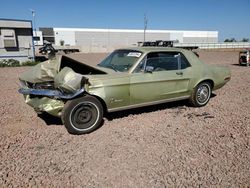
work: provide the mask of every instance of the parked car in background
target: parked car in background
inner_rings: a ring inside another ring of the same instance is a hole
[[[243,50],[245,51],[240,51],[239,54],[239,65],[244,65],[249,66],[250,62],[250,51],[248,50]]]
[[[212,91],[220,88],[226,84],[230,79],[231,75],[229,68],[225,67],[205,64],[191,51],[178,48],[154,47],[136,47],[116,50],[95,67],[82,63],[65,56],[60,56],[59,58],[47,61],[36,66],[21,75],[20,79],[22,87],[18,91],[24,95],[25,102],[31,106],[39,113],[46,112],[50,114],[61,118],[69,133],[76,134],[90,133],[99,127],[105,114],[111,112],[180,100],[188,99],[191,104],[196,107],[201,107],[207,104],[210,99]]]

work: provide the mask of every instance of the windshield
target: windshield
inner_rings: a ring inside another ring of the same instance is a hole
[[[112,69],[116,71],[123,72],[127,72],[140,57],[142,54],[142,52],[134,50],[117,50],[112,53],[98,65],[98,66]]]

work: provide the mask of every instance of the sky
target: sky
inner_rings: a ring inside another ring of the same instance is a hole
[[[227,38],[235,38],[240,41],[243,38],[250,38],[250,0],[122,0],[73,0],[69,1],[51,0],[10,0],[0,3],[0,18],[33,20],[31,9],[35,10],[35,23],[36,28],[42,27],[85,28],[101,28],[124,29],[144,29],[144,14],[146,14],[148,20],[147,29],[168,30],[198,30],[219,31],[219,40],[223,41]]]

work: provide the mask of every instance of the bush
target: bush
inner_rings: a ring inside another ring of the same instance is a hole
[[[21,62],[21,66],[34,66],[38,64],[39,63],[41,62],[35,61],[27,61],[22,63]]]
[[[5,60],[1,60],[0,63],[0,67],[16,67],[20,66],[20,62],[18,60],[12,59],[3,59]]]
[[[21,63],[17,60],[13,59],[3,59],[5,60],[0,60],[0,67],[12,67],[27,66],[33,66],[39,63],[40,62],[32,61],[26,61]]]
[[[238,41],[234,38],[230,38],[232,39],[225,39],[224,42],[236,42]]]

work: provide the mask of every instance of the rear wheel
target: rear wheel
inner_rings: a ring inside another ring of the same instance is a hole
[[[195,88],[191,96],[190,101],[190,102],[193,106],[198,107],[204,106],[209,102],[211,95],[211,84],[208,82],[203,82],[199,84],[198,84]]]
[[[83,96],[85,97],[78,98],[73,100],[67,101],[63,109],[62,116],[62,121],[64,124],[69,133],[74,134],[82,134],[89,133],[93,131],[99,127],[102,121],[103,117],[103,109],[102,105],[99,100],[94,97],[90,96]]]

